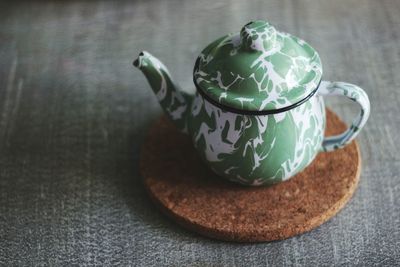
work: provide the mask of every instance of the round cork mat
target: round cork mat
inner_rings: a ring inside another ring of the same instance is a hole
[[[164,213],[170,216],[174,221],[191,230],[212,238],[230,241],[247,242],[255,242],[279,240],[303,233],[317,227],[335,215],[347,202],[351,197],[356,189],[360,174],[361,160],[358,145],[354,142],[343,149],[327,153],[320,153],[309,167],[300,173],[287,181],[268,187],[249,187],[238,185],[222,179],[213,174],[201,161],[193,147],[189,137],[178,132],[174,126],[163,116],[152,126],[142,149],[140,166],[145,186],[151,197]],[[327,136],[343,132],[346,128],[345,124],[332,112],[327,109]]]

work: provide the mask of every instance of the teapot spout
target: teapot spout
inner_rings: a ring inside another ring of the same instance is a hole
[[[138,58],[134,60],[133,65],[142,71],[146,77],[159,102],[167,116],[173,121],[180,131],[187,133],[188,131],[188,121],[190,114],[190,106],[193,99],[194,95],[181,90],[178,85],[174,83],[168,70],[163,63],[149,53],[144,51],[139,54]]]

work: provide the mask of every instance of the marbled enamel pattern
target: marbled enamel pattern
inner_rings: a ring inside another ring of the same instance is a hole
[[[287,33],[279,32],[266,21],[254,21],[245,25],[239,33],[230,34],[215,41],[205,48],[197,59],[194,70],[194,82],[198,88],[212,99],[222,105],[232,107],[236,109],[254,111],[268,111],[288,107],[307,97],[319,84],[322,74],[322,67],[318,53],[304,41]]]
[[[189,107],[192,102],[193,96],[181,90],[178,85],[174,83],[168,70],[162,62],[144,50],[133,63],[133,64],[143,72],[151,86],[159,102],[166,114],[182,132],[187,133],[187,126]]]
[[[357,136],[359,132],[364,126],[368,119],[370,112],[370,102],[368,96],[363,89],[353,84],[342,82],[333,82],[323,81],[320,86],[318,90],[318,94],[322,96],[344,96],[348,98],[354,102],[359,104],[360,108],[360,111],[358,115],[354,120],[348,130],[343,133],[339,135],[325,138],[322,145],[322,151],[332,151],[337,149],[342,148],[351,142]]]
[[[201,95],[197,94],[192,107],[192,116],[189,122],[190,135],[196,148],[203,159],[217,174],[230,180],[244,184],[251,185],[271,184],[288,179],[301,170],[311,162],[321,147],[325,125],[325,111],[322,97],[314,96],[308,101],[302,105],[289,111],[276,114],[258,116],[254,115],[242,115],[224,111],[208,102]]]
[[[323,81],[317,89],[322,70],[318,55],[310,52],[303,63],[295,63],[299,52],[304,48],[305,42],[290,38],[300,50],[286,50],[293,57],[285,63],[283,58],[273,60],[264,53],[274,54],[278,51],[285,51],[282,46],[275,47],[282,33],[278,33],[265,22],[255,22],[245,25],[240,34],[239,43],[231,45],[241,47],[240,55],[248,55],[239,61],[235,52],[218,60],[221,55],[212,57],[201,54],[196,64],[194,78],[197,85],[203,82],[214,84],[221,108],[211,103],[199,93],[189,93],[182,91],[173,81],[166,67],[156,58],[146,52],[142,52],[134,63],[145,75],[165,112],[181,131],[190,135],[197,151],[206,164],[218,175],[232,181],[247,185],[270,185],[290,178],[309,165],[316,155],[322,151],[330,151],[341,148],[353,140],[367,121],[371,109],[367,94],[359,87],[348,83],[338,82],[331,83]],[[347,97],[360,105],[361,112],[347,131],[340,135],[324,138],[325,120],[325,109],[323,96],[338,95]],[[228,67],[214,77],[199,72],[199,60],[209,65],[206,70],[216,70],[224,66],[221,62],[227,58],[236,58],[228,63],[239,70],[248,72],[248,77],[231,75],[232,81],[227,83],[224,77],[229,77]],[[286,111],[273,114],[257,115],[253,114],[245,115],[243,111],[270,111],[296,102],[299,96],[305,97],[312,96],[303,103]],[[223,37],[208,47],[214,47],[227,43]],[[277,66],[284,66],[286,76],[279,76]],[[223,109],[224,105],[238,109],[235,113]],[[301,90],[289,86],[292,81],[294,85],[302,85]],[[238,80],[254,82],[237,84]],[[292,79],[288,79],[289,72],[294,72]],[[221,63],[212,66],[213,59]],[[316,90],[316,95],[304,94]],[[258,87],[262,85],[267,80],[267,87]],[[260,94],[259,88],[267,90]],[[249,62],[256,68],[248,67]],[[264,55],[260,62],[260,53]],[[230,99],[224,103],[222,99]],[[211,94],[206,93],[215,101]],[[244,63],[240,68],[240,62]],[[249,95],[253,98],[248,100]]]

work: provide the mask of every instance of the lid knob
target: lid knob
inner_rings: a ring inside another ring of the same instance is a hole
[[[258,20],[250,22],[243,27],[240,32],[241,43],[241,47],[247,51],[258,51],[263,52],[271,50],[276,44],[276,37],[277,33],[275,28],[267,22],[262,20]]]

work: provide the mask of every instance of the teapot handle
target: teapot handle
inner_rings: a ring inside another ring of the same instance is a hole
[[[360,112],[349,128],[343,133],[335,136],[325,137],[322,143],[321,151],[327,152],[342,148],[351,142],[358,134],[365,124],[368,119],[370,112],[370,102],[368,96],[363,89],[355,85],[349,83],[341,82],[334,82],[322,81],[318,90],[318,95],[325,96],[345,96],[357,103],[358,103],[361,108]]]

